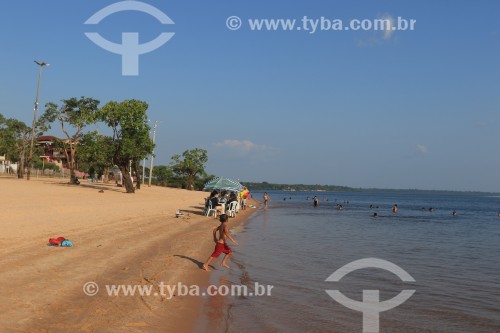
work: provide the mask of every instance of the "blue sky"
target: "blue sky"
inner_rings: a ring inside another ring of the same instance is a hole
[[[114,13],[95,26],[84,25],[85,21],[99,10],[118,1],[21,1],[6,1],[0,14],[2,50],[0,60],[3,65],[0,81],[1,114],[31,123],[38,69],[33,60],[48,61],[52,66],[44,68],[39,105],[72,97],[86,96],[99,99],[103,106],[108,100],[140,99],[149,102],[149,119],[161,121],[157,133],[156,163],[168,164],[172,155],[195,147],[207,149],[209,154],[208,173],[244,180],[283,183],[333,184],[360,187],[500,191],[500,1],[446,1],[437,2],[397,1],[236,1],[232,0],[202,1],[145,1],[168,15],[176,24],[164,25],[147,14],[134,11]],[[417,20],[414,31],[397,31],[385,36],[383,31],[318,31],[313,34],[302,31],[250,31],[247,19],[300,19],[304,16],[344,20],[400,17]],[[121,32],[139,32],[142,44],[166,31],[175,33],[173,38],[157,50],[140,56],[139,76],[122,76],[120,55],[110,53],[90,41],[83,33],[97,32],[110,41],[121,42]],[[226,27],[226,19],[234,14],[243,20],[242,28],[234,32]]]

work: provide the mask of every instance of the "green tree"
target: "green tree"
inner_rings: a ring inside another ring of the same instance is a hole
[[[152,173],[155,180],[155,184],[162,186],[167,186],[168,182],[168,179],[172,177],[173,173],[173,171],[171,167],[163,165],[158,165],[160,166],[155,166],[153,167],[153,171]]]
[[[206,162],[208,161],[207,150],[197,148],[192,150],[187,150],[183,152],[182,156],[177,154],[171,157],[173,161],[172,168],[175,174],[176,174],[187,182],[187,189],[192,190],[193,188],[193,183],[195,180],[197,175],[204,175],[206,170],[204,170]]]
[[[27,151],[31,142],[31,133],[32,129],[23,122],[13,118],[6,118],[0,115],[0,154],[5,154],[7,159],[13,162],[19,162],[17,174],[18,174],[18,178],[24,178],[24,169],[27,162]],[[36,135],[38,136],[47,130],[47,125],[46,121],[42,119],[38,123]],[[34,148],[40,151],[40,148]]]
[[[109,169],[113,166],[114,146],[112,138],[108,136],[101,135],[96,131],[83,134],[79,145],[76,148],[77,157],[78,155],[79,166],[85,165],[87,170],[92,167],[100,172],[104,175],[104,181],[108,182]]]
[[[200,174],[196,179],[194,183],[194,188],[197,190],[203,190],[205,184],[212,179],[215,178],[215,175],[211,175],[204,173],[205,174]]]
[[[100,109],[99,114],[100,119],[108,125],[113,131],[112,139],[114,145],[113,162],[120,168],[127,193],[135,193],[130,173],[128,169],[131,162],[138,180],[138,189],[140,185],[139,161],[152,153],[154,146],[153,142],[149,137],[149,132],[150,128],[148,124],[146,112],[149,105],[145,102],[136,100],[127,100],[120,102],[110,101]]]
[[[2,153],[6,155],[6,158],[12,162],[19,162],[17,173],[18,178],[24,178],[24,171],[26,160],[26,153],[30,144],[31,128],[24,123],[11,117],[10,119],[4,119],[2,127],[0,131],[0,140],[2,143]]]
[[[93,124],[97,121],[97,114],[99,101],[91,98],[82,97],[78,99],[74,97],[66,100],[62,100],[63,104],[60,108],[57,104],[51,102],[47,103],[45,112],[40,119],[49,123],[58,121],[61,126],[62,132],[66,135],[66,140],[60,140],[70,171],[70,184],[77,184],[77,178],[75,173],[76,167],[76,146],[79,144],[82,137],[84,128],[88,125]]]

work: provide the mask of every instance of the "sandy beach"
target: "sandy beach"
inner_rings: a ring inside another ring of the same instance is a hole
[[[126,194],[122,188],[98,183],[83,183],[79,186],[70,186],[62,179],[34,179],[30,181],[0,177],[1,201],[0,270],[0,332],[49,332],[64,331],[87,332],[192,332],[203,301],[198,297],[172,297],[107,296],[104,285],[152,285],[155,291],[160,283],[207,286],[209,273],[198,268],[212,251],[211,229],[218,224],[217,220],[202,215],[203,199],[208,193],[160,187],[144,187],[135,194]],[[47,246],[48,238],[64,236],[75,244],[73,248]],[[86,282],[96,282],[101,288],[96,296],[86,296],[82,288]],[[235,219],[230,219],[230,224],[240,223],[252,209],[239,213]],[[177,219],[175,213],[179,208],[185,214]]]

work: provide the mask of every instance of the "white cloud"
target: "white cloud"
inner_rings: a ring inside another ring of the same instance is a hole
[[[371,36],[366,39],[360,40],[359,39],[357,43],[358,47],[366,47],[378,45],[384,42],[391,40],[394,34],[395,20],[391,15],[387,14],[377,16],[378,24],[384,24],[377,28],[380,30],[373,31]],[[382,23],[382,19],[384,22]]]
[[[254,151],[265,151],[272,150],[272,148],[268,146],[264,145],[260,145],[256,144],[249,140],[234,140],[226,139],[226,140],[213,144],[217,147],[222,148],[228,148],[236,150],[241,152],[246,153]]]
[[[391,16],[387,14],[386,14],[379,18],[387,21],[386,25],[385,23],[385,28],[383,31],[383,39],[387,40],[390,39],[394,32],[393,27],[395,27],[394,22],[394,18]]]
[[[427,147],[423,145],[419,144],[416,145],[416,150],[419,152],[424,154],[428,152],[429,151]]]

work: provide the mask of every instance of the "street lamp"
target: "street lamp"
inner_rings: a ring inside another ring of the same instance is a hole
[[[34,140],[36,124],[38,107],[39,102],[39,98],[40,82],[41,78],[42,68],[46,66],[49,66],[49,64],[45,62],[39,62],[35,60],[34,62],[39,66],[39,70],[38,81],[36,99],[34,109],[34,116],[32,128],[31,141],[30,149],[29,154],[28,163],[27,180],[30,180],[30,173],[32,165],[33,152],[34,144]]]

